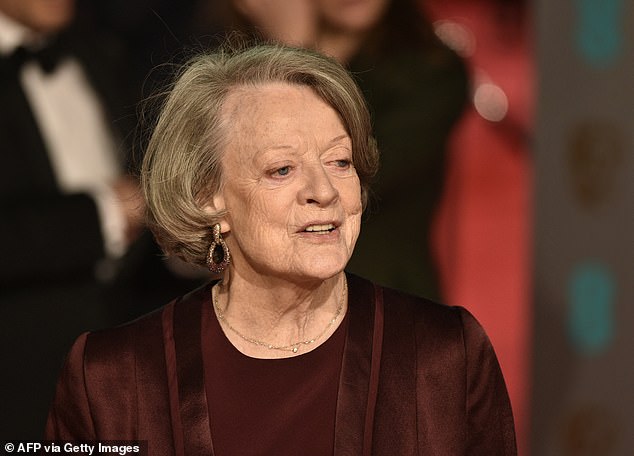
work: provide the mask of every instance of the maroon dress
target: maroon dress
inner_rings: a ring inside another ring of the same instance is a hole
[[[279,359],[256,359],[240,353],[225,336],[210,306],[204,306],[203,311],[202,346],[205,386],[209,407],[210,422],[216,456],[227,456],[273,455],[280,456],[324,456],[333,455],[337,396],[347,321],[346,317],[332,336],[313,351],[294,357]]]

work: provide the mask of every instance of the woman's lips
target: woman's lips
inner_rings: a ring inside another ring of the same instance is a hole
[[[325,224],[313,224],[306,227],[303,231],[304,232],[319,234],[327,234],[335,230],[336,226],[332,223],[329,223]]]

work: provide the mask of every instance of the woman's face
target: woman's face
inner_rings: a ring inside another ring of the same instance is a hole
[[[227,242],[232,254],[233,266],[240,275],[254,274],[294,281],[324,280],[343,270],[351,255],[359,233],[362,208],[360,182],[352,163],[352,148],[351,141],[336,111],[306,86],[272,83],[249,87],[239,87],[229,94],[222,113],[227,130],[228,143],[222,159],[223,187],[214,200],[215,209],[227,208],[228,213],[223,224],[223,232],[229,230]]]
[[[319,14],[322,20],[326,26],[342,31],[356,33],[361,33],[366,32],[378,24],[381,18],[385,13],[390,0],[314,0]]]

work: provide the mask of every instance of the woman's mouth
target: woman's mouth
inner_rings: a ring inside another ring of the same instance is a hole
[[[315,234],[328,234],[335,230],[336,228],[335,224],[330,223],[328,224],[321,224],[309,225],[302,231]]]

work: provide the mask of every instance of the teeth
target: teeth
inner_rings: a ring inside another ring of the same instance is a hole
[[[329,231],[335,229],[335,226],[332,224],[325,224],[323,225],[314,225],[308,226],[305,230],[305,231],[310,232],[316,232]]]

